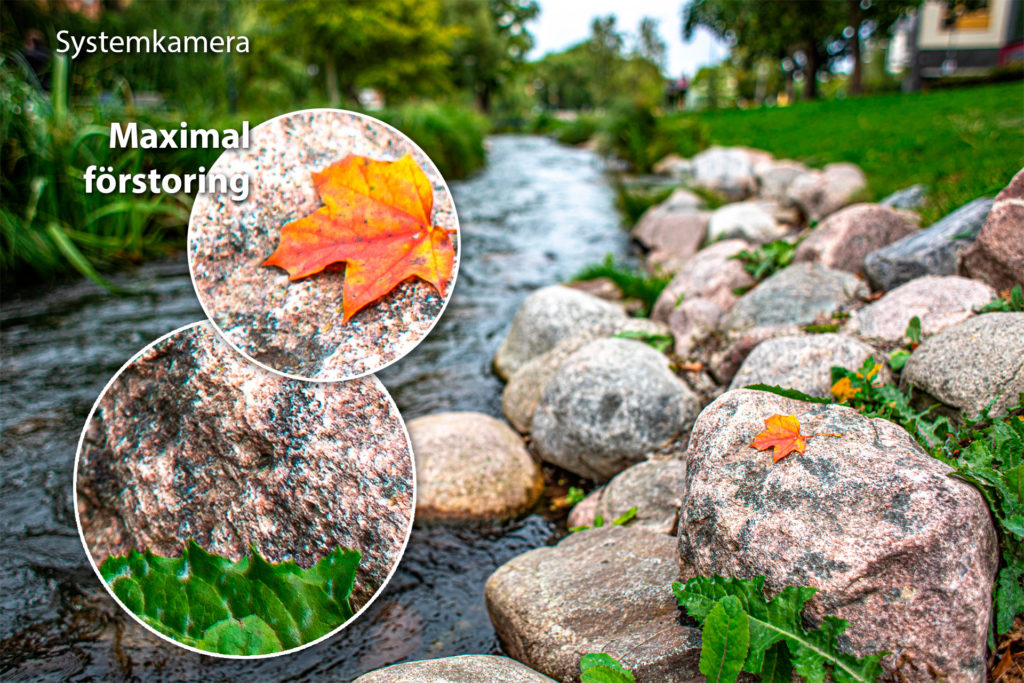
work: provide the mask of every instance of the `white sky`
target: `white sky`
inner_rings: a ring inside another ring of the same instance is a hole
[[[658,31],[667,46],[668,76],[678,77],[682,72],[692,77],[700,66],[718,62],[727,55],[727,46],[702,28],[696,31],[691,42],[684,44],[681,35],[681,8],[686,0],[538,0],[541,10],[539,17],[527,26],[535,39],[535,47],[527,56],[531,59],[538,59],[551,52],[558,52],[589,37],[591,21],[596,17],[614,14],[617,18],[616,28],[621,32],[635,33],[642,17],[647,16],[659,20]]]

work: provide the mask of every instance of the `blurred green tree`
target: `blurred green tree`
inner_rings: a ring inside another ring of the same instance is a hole
[[[539,6],[532,0],[444,0],[441,24],[454,30],[450,50],[451,61],[450,74],[455,86],[461,90],[470,93],[481,110],[490,113],[495,95],[506,86],[523,65],[526,54],[533,45],[533,38],[524,25],[539,14]]]
[[[257,11],[265,25],[276,29],[278,44],[285,45],[321,71],[327,104],[338,107],[344,98],[358,107],[360,88],[375,88],[388,99],[401,99],[419,95],[435,97],[451,88],[448,72],[451,44],[458,32],[454,27],[441,25],[441,0],[351,0],[341,3],[330,0],[262,0]]]
[[[630,36],[619,31],[614,16],[597,17],[592,24],[590,38],[559,53],[549,54],[533,65],[534,85],[539,103],[548,109],[573,109],[608,108],[625,102],[633,106],[650,108],[658,105],[664,96],[665,82],[659,62],[663,63],[666,48],[657,31],[657,21],[646,17],[641,20],[637,34]]]

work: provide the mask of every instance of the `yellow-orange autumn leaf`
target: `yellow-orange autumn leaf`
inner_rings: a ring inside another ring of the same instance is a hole
[[[773,462],[777,462],[793,452],[804,454],[807,444],[806,439],[818,436],[830,436],[839,437],[839,434],[829,433],[802,435],[800,421],[793,415],[782,415],[776,414],[765,419],[765,430],[758,434],[750,446],[762,451],[773,447]]]
[[[277,248],[262,265],[282,267],[293,281],[318,273],[332,263],[346,262],[343,289],[344,322],[348,320],[361,309],[389,293],[401,282],[412,277],[418,277],[430,284],[444,297],[454,265],[454,247],[446,229],[432,224],[433,190],[428,179],[409,154],[396,161],[381,161],[351,154],[321,172],[313,174],[314,185],[324,206],[313,213],[285,225]]]
[[[844,402],[853,398],[862,390],[858,387],[853,387],[850,378],[844,376],[835,382],[831,387],[831,392],[837,402]]]

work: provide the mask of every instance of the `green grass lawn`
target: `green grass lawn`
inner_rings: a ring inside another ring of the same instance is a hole
[[[766,150],[780,158],[793,158],[818,167],[831,162],[846,161],[858,164],[867,174],[871,196],[877,200],[894,191],[918,182],[930,187],[929,205],[922,211],[925,226],[959,206],[979,196],[994,196],[1024,164],[1024,82],[923,93],[883,95],[849,99],[801,103],[791,107],[753,110],[735,110],[676,115],[698,117],[713,143],[723,145],[746,145]]]

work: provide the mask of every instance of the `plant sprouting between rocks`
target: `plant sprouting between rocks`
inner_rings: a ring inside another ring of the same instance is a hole
[[[124,605],[152,628],[186,645],[211,652],[234,655],[268,654],[298,647],[333,631],[354,615],[350,600],[361,553],[338,547],[307,570],[292,562],[270,563],[253,548],[250,556],[235,562],[204,550],[193,541],[189,541],[180,557],[161,557],[147,550],[143,553],[133,550],[126,556],[109,556],[100,567],[101,575]]]
[[[784,240],[777,240],[750,250],[742,250],[730,258],[741,261],[746,272],[750,274],[755,281],[759,282],[791,264],[799,241],[791,242]],[[733,293],[740,295],[749,288],[743,288]]]
[[[574,281],[586,281],[601,278],[606,278],[615,284],[625,298],[638,300],[641,304],[640,317],[648,317],[661,293],[671,280],[671,276],[659,273],[650,274],[640,269],[632,268],[627,265],[616,263],[613,255],[609,253],[600,263],[586,266],[570,279]]]
[[[643,342],[657,351],[661,353],[667,353],[672,347],[674,343],[674,339],[671,335],[637,330],[624,330],[614,334],[613,338],[631,339]]]
[[[611,656],[605,653],[590,653],[582,657],[580,661],[581,676],[580,683],[635,683],[635,676]]]
[[[921,339],[921,322],[919,316],[913,316],[908,324],[904,336],[907,341],[903,347],[892,352],[889,357],[889,364],[893,371],[900,371],[909,359],[912,351],[920,345]]]
[[[879,661],[886,653],[882,652],[859,658],[840,651],[836,641],[846,630],[847,621],[826,614],[819,629],[805,629],[801,623],[804,605],[816,592],[815,588],[786,586],[773,600],[765,600],[763,575],[750,579],[716,577],[694,577],[685,583],[675,582],[672,587],[679,605],[702,625],[702,642],[699,669],[710,683],[732,683],[743,671],[760,676],[762,681],[773,683],[788,683],[794,671],[804,679],[817,683],[829,677],[837,683],[876,681],[882,670]]]
[[[637,507],[634,506],[611,521],[610,526],[622,526],[628,523],[634,519],[637,513]],[[607,523],[602,515],[596,515],[593,521],[593,525],[586,525],[576,526],[569,529],[570,533],[574,533],[580,531],[592,528],[601,528]]]
[[[1024,292],[1021,285],[1017,285],[1004,296],[998,297],[976,311],[980,314],[996,312],[1024,312]]]

